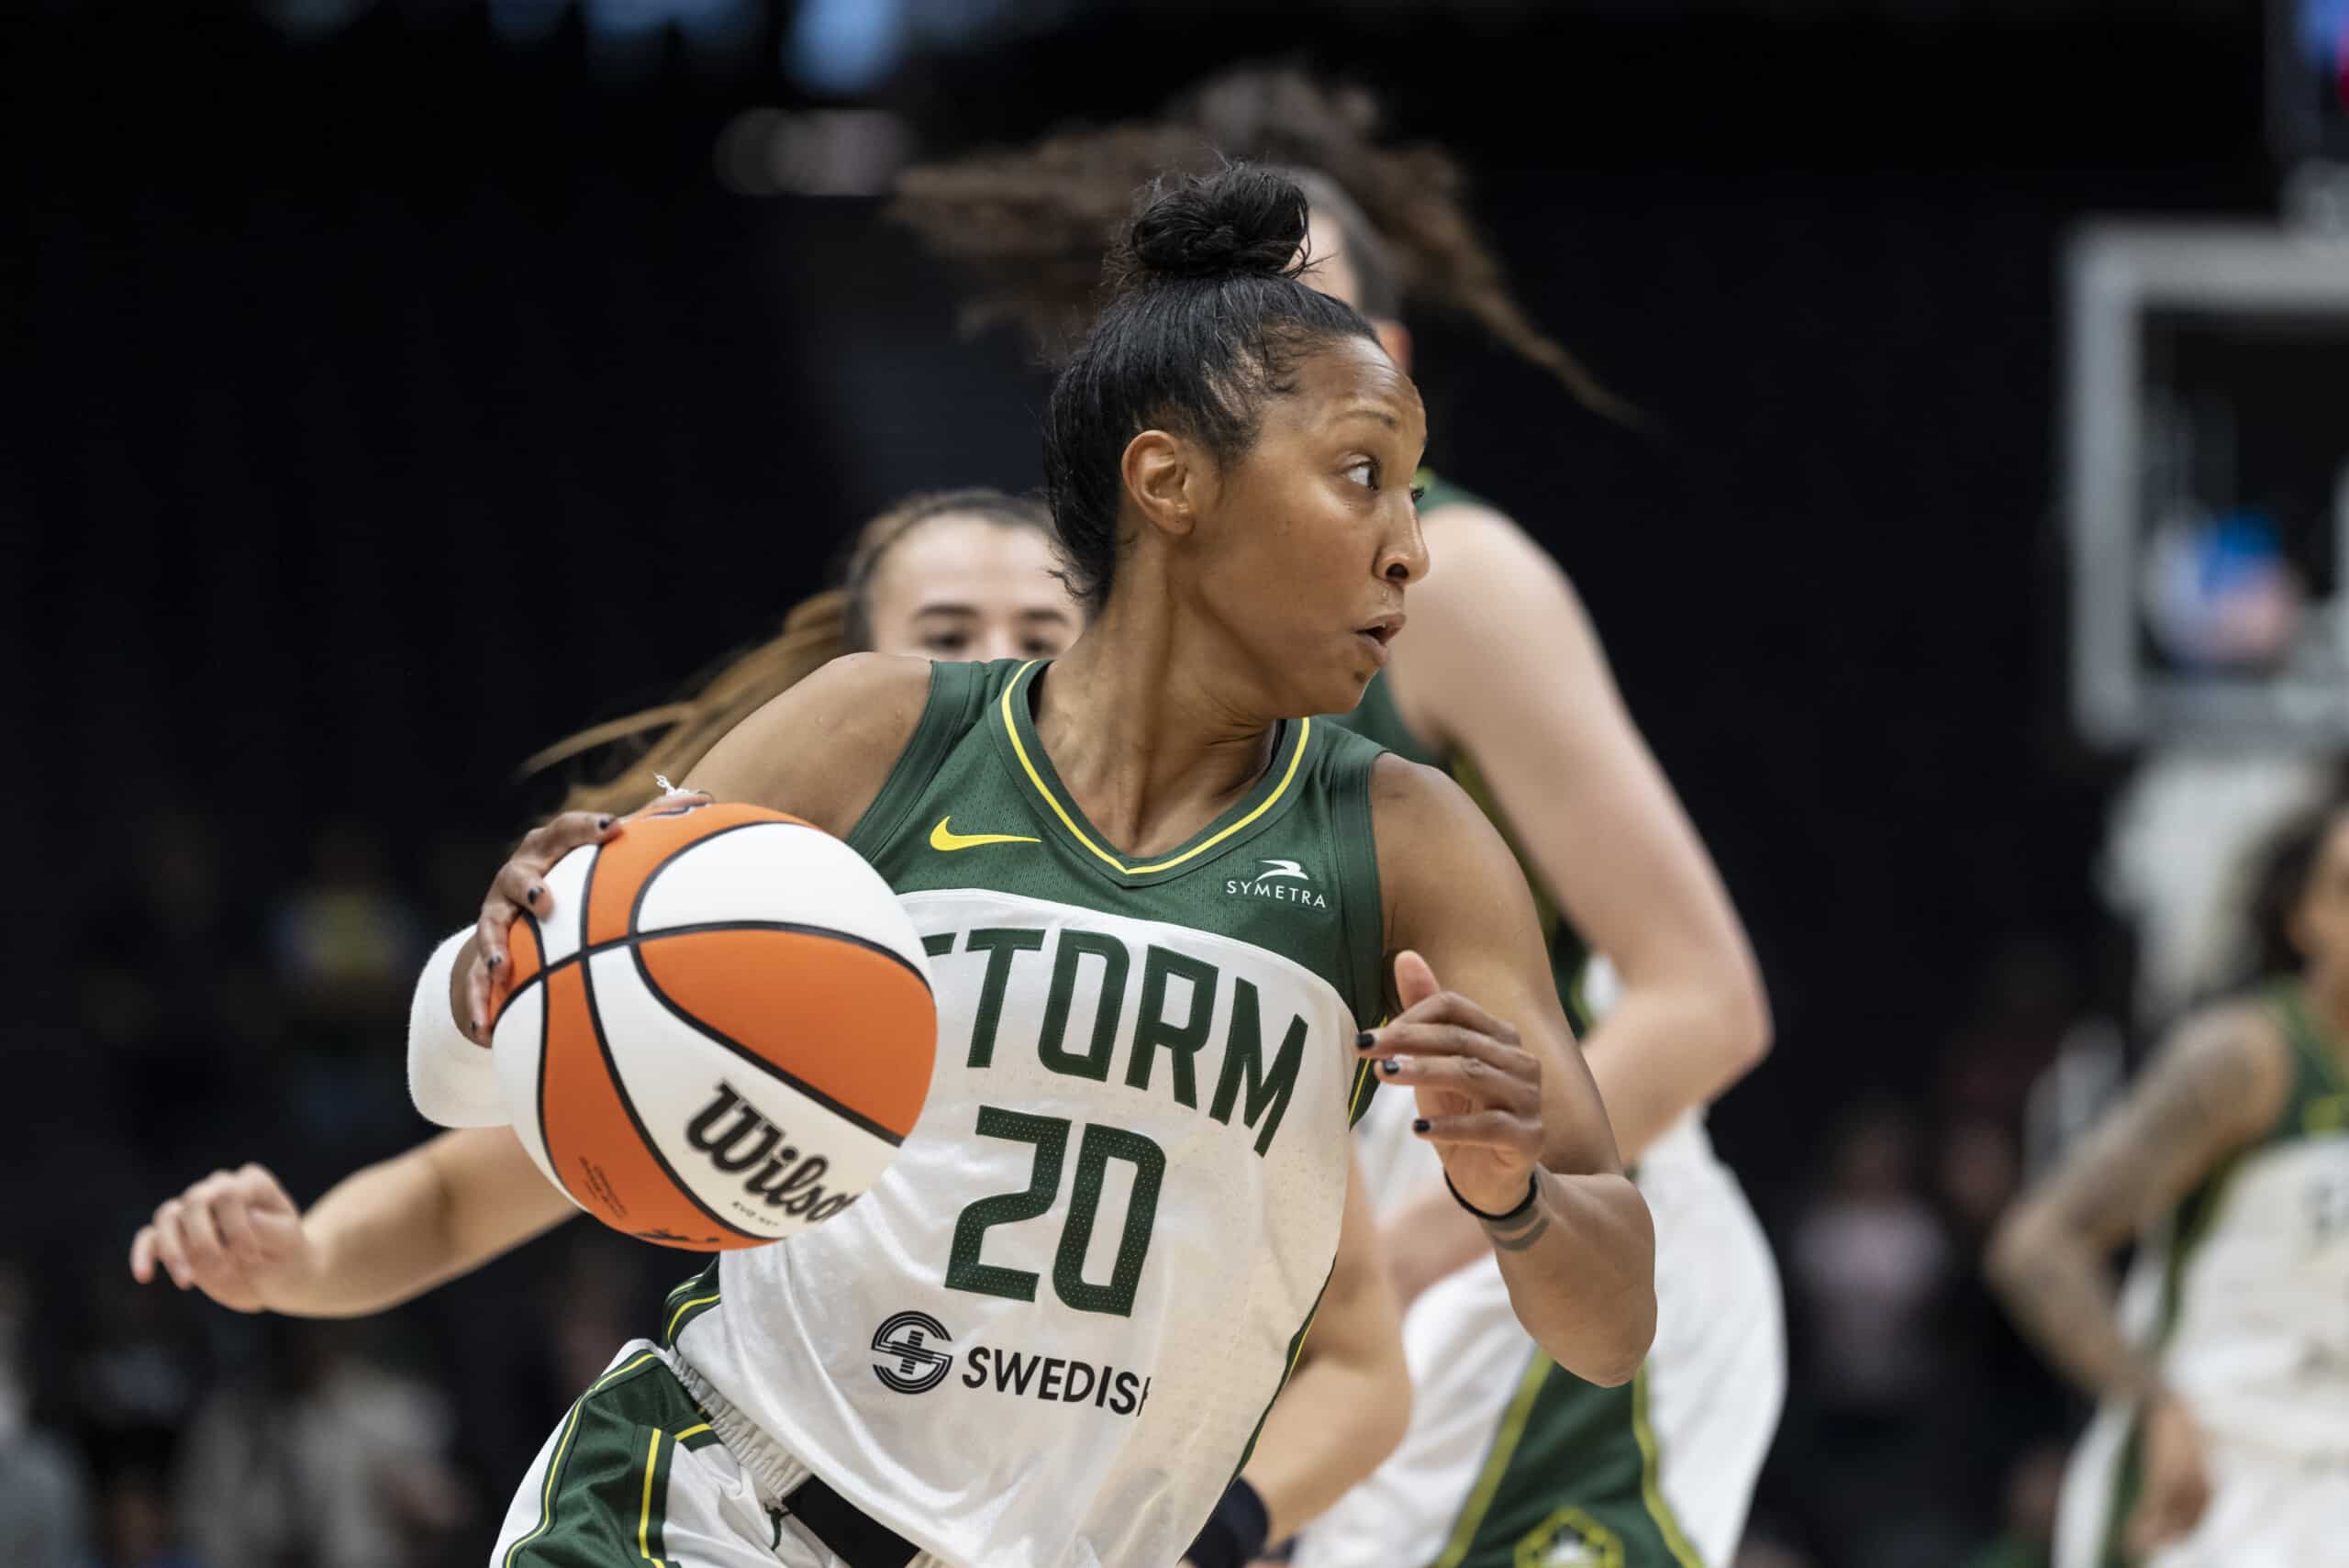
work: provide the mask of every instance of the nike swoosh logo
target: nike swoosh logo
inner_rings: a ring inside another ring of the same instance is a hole
[[[941,852],[950,852],[986,845],[1007,843],[1036,843],[1041,840],[1033,837],[999,834],[957,834],[950,830],[951,816],[942,817],[930,832],[929,841],[931,848]]]

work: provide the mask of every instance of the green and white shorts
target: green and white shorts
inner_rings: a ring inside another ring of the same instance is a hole
[[[490,1562],[492,1568],[851,1568],[785,1508],[711,1428],[709,1414],[697,1406],[655,1344],[640,1339],[629,1344],[553,1430],[516,1493]],[[770,1477],[781,1462],[794,1482],[806,1471],[776,1451],[756,1468]],[[911,1568],[935,1568],[935,1559],[919,1556]]]
[[[1404,1327],[1414,1407],[1404,1441],[1381,1468],[1300,1534],[1295,1568],[1728,1568],[1735,1551],[1786,1392],[1786,1356],[1779,1285],[1765,1238],[1737,1184],[1691,1118],[1652,1147],[1637,1176],[1656,1221],[1658,1326],[1649,1362],[1630,1385],[1604,1389],[1570,1376],[1537,1349],[1518,1322],[1496,1263],[1488,1257],[1441,1281],[1411,1304]],[[1365,1148],[1365,1162],[1418,1160],[1426,1147],[1397,1140],[1392,1149]],[[1410,1095],[1380,1095],[1372,1115],[1412,1115]]]

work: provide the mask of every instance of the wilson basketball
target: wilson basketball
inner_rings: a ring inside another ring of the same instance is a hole
[[[495,995],[493,1053],[516,1131],[540,1167],[582,1208],[620,1231],[670,1247],[715,1251],[785,1238],[841,1212],[880,1177],[916,1123],[930,1083],[937,1020],[921,940],[881,877],[842,841],[798,819],[755,806],[720,804],[648,809],[607,843],[573,851],[546,875],[554,912],[545,922],[526,914],[511,927],[508,962]]]

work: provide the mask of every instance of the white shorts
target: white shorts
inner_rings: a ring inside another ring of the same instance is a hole
[[[778,1450],[749,1466],[718,1437],[661,1351],[647,1340],[631,1340],[551,1433],[514,1496],[491,1559],[491,1568],[852,1568],[781,1505],[782,1497],[807,1473]],[[937,1559],[920,1555],[911,1568],[938,1568]],[[785,1485],[762,1483],[781,1468]]]
[[[1617,1561],[1628,1568],[1725,1568],[1733,1558],[1783,1402],[1787,1373],[1780,1285],[1765,1239],[1733,1177],[1714,1157],[1693,1117],[1660,1140],[1638,1173],[1657,1229],[1658,1329],[1647,1364],[1630,1386],[1605,1390],[1570,1377],[1541,1353],[1519,1324],[1496,1262],[1488,1257],[1437,1284],[1410,1306],[1404,1331],[1414,1391],[1413,1417],[1402,1444],[1381,1468],[1300,1535],[1296,1568],[1507,1568],[1519,1561]],[[1392,1159],[1412,1158],[1409,1149],[1387,1145]]]
[[[2107,1409],[2091,1421],[2067,1467],[2056,1529],[2054,1568],[2313,1568],[2349,1561],[2349,1464],[2339,1459],[2302,1459],[2211,1435],[2206,1455],[2212,1488],[2211,1500],[2192,1533],[2142,1561],[2125,1559],[2115,1550],[2126,1520],[2119,1518],[2122,1492],[2134,1493],[2131,1413]]]

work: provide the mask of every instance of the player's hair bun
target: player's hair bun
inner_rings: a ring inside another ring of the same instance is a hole
[[[1308,226],[1308,202],[1297,183],[1262,166],[1240,162],[1204,176],[1173,175],[1160,178],[1130,228],[1127,245],[1130,282],[1154,279],[1211,280],[1249,276],[1272,277],[1296,274]]]

